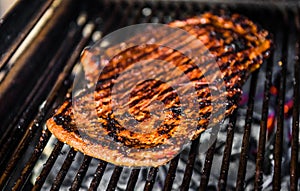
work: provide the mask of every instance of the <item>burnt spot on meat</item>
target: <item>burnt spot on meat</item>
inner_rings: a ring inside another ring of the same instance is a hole
[[[72,103],[70,99],[68,99],[65,103],[63,108],[56,114],[53,117],[54,122],[58,125],[62,126],[63,128],[64,129],[69,132],[73,132],[78,135],[79,135],[79,132],[76,126],[72,117],[70,108]]]
[[[63,128],[70,132],[73,130],[67,126],[69,125],[69,124],[72,120],[70,116],[65,116],[61,114],[57,114],[59,115],[56,115],[53,117],[55,122],[56,122],[57,125],[61,125],[65,127]]]

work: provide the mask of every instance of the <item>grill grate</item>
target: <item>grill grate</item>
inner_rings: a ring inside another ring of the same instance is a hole
[[[170,2],[112,1],[81,3],[68,0],[64,1],[55,0],[53,4],[49,2],[37,4],[25,11],[20,10],[23,0],[12,10],[18,15],[25,15],[30,19],[16,24],[16,31],[13,31],[12,40],[0,46],[0,52],[5,55],[0,58],[0,96],[1,106],[0,115],[3,120],[1,124],[0,151],[0,188],[18,190],[58,190],[66,188],[73,190],[140,190],[225,190],[230,189],[243,190],[282,189],[299,190],[299,104],[300,68],[299,64],[300,34],[299,4],[287,3],[283,5],[258,3],[227,4],[198,2]],[[65,97],[69,97],[73,78],[76,71],[78,59],[83,48],[98,38],[121,27],[142,22],[156,22],[165,23],[175,19],[182,19],[209,10],[217,10],[221,8],[228,11],[241,13],[256,21],[269,30],[274,36],[276,49],[259,71],[254,72],[243,88],[244,94],[239,108],[229,118],[219,132],[219,137],[205,154],[198,153],[199,139],[194,140],[190,146],[166,165],[156,168],[148,168],[134,169],[112,165],[106,162],[83,155],[63,143],[56,140],[44,126],[46,120]],[[41,28],[20,55],[16,57],[20,45],[33,27],[49,13],[48,24]],[[0,26],[0,40],[10,33],[2,29],[10,25],[13,18],[11,13]],[[17,31],[22,31],[25,36],[18,36]],[[38,166],[42,161],[43,167]],[[293,103],[291,108],[289,102]]]

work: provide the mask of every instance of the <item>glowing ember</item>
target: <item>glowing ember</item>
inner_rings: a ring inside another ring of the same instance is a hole
[[[284,108],[284,113],[286,118],[287,118],[291,115],[293,107],[294,101],[291,99],[285,103]]]
[[[267,121],[267,127],[268,133],[269,133],[273,132],[275,124],[275,112],[273,111],[269,113]]]

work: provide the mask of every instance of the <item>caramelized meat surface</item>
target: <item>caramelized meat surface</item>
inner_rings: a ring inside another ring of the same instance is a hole
[[[169,22],[168,26],[182,29],[202,42],[203,49],[182,36],[177,34],[158,34],[165,37],[159,40],[165,44],[177,44],[181,48],[174,49],[156,44],[146,44],[131,46],[123,50],[122,45],[116,45],[112,47],[105,53],[108,57],[120,52],[103,66],[95,59],[98,54],[97,50],[82,52],[82,62],[86,77],[92,83],[96,79],[95,90],[83,93],[72,100],[67,100],[47,122],[48,129],[61,141],[66,143],[85,154],[119,165],[130,166],[158,166],[166,163],[178,154],[187,142],[196,138],[206,129],[217,125],[237,108],[239,99],[242,92],[241,87],[252,71],[258,69],[270,52],[272,45],[270,35],[267,31],[260,28],[248,19],[238,14],[228,15],[215,15],[211,13],[204,13],[203,15],[180,21]],[[178,50],[197,50],[202,60],[195,61]],[[144,35],[138,35],[128,41],[128,44],[136,42]],[[144,75],[145,80],[136,81],[135,75]],[[159,64],[154,60],[160,60],[170,64]],[[151,78],[153,71],[155,75]]]

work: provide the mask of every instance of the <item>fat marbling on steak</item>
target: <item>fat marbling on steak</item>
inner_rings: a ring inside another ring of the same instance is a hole
[[[119,51],[118,55],[113,57],[104,68],[99,66],[95,58],[100,53],[96,50],[82,52],[82,62],[87,80],[98,79],[95,91],[81,94],[74,100],[67,100],[47,122],[48,129],[61,141],[66,143],[87,155],[107,161],[117,165],[132,166],[158,166],[166,163],[179,153],[186,140],[193,140],[208,128],[214,125],[219,125],[223,118],[231,114],[237,106],[242,92],[241,87],[252,71],[258,69],[265,59],[269,56],[272,43],[269,32],[262,29],[246,18],[238,14],[227,15],[223,14],[217,15],[208,12],[199,16],[180,21],[170,22],[168,26],[182,29],[197,38],[204,44],[206,49],[199,49],[199,55],[201,55],[200,68],[196,65],[194,60],[189,58],[177,50],[155,44],[148,44],[136,45],[122,50],[122,45],[117,45],[111,48],[106,54],[113,55]],[[141,61],[146,61],[140,66],[141,73],[150,73],[154,71],[158,76],[162,76],[164,80],[154,79],[145,80],[137,84],[132,76],[139,74],[126,71],[128,68]],[[179,35],[173,34],[165,34],[165,38],[160,39],[166,44],[175,43],[186,49],[196,49],[193,44]],[[189,87],[184,85],[184,77],[188,78],[196,90],[195,103],[198,109],[192,109],[191,102],[181,101],[191,99],[189,93]],[[175,68],[154,66],[154,60],[162,60],[173,64]],[[114,108],[112,107],[112,95],[123,98],[118,101],[122,102]],[[217,79],[216,74],[219,69],[222,80],[213,84],[208,79]],[[223,113],[212,116],[212,112],[220,110],[223,106],[227,106]],[[182,112],[194,119],[184,123]],[[112,87],[122,81],[122,86],[116,87],[115,95],[112,92]],[[138,35],[127,42],[135,42],[144,35]],[[75,113],[71,103],[80,106]],[[136,121],[142,123],[137,128],[132,126]],[[218,91],[223,85],[227,91]],[[168,84],[177,83],[176,89]],[[157,115],[153,115],[153,111],[161,111]],[[163,106],[153,103],[158,100]],[[177,92],[185,92],[180,97]],[[133,89],[127,88],[135,84]],[[206,50],[211,54],[205,55]],[[124,99],[127,95],[129,100]]]

